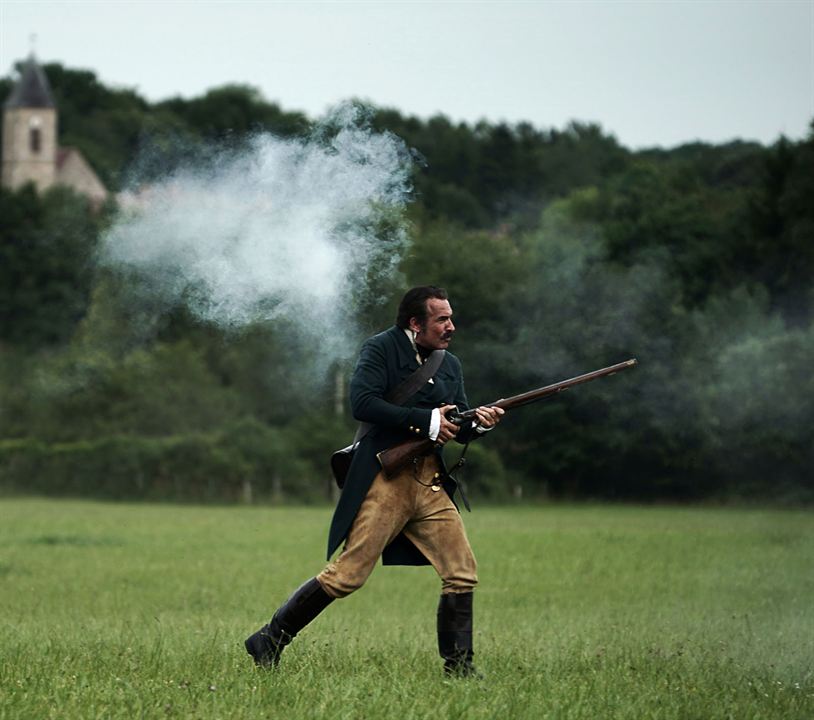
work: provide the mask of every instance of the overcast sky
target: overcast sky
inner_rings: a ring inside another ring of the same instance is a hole
[[[152,101],[175,95],[193,97],[212,87],[229,82],[252,84],[287,110],[302,110],[314,118],[341,99],[357,97],[424,117],[441,112],[454,120],[529,121],[539,127],[561,127],[571,119],[598,122],[628,147],[669,146],[698,139],[717,143],[736,138],[773,142],[781,132],[796,139],[804,136],[814,115],[814,0],[767,1],[538,2],[311,2],[138,0],[72,1],[0,0],[0,74],[10,73],[14,61],[29,54],[33,32],[39,60],[94,70],[106,84],[133,88]]]

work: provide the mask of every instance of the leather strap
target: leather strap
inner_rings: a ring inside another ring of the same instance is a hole
[[[421,388],[437,371],[443,361],[446,350],[438,349],[432,351],[424,363],[383,398],[388,402],[397,405],[401,405]],[[352,444],[354,448],[361,440],[374,426],[370,423],[362,422],[358,428]]]

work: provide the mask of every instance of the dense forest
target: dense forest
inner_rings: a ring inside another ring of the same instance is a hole
[[[68,189],[0,191],[0,487],[6,491],[121,498],[233,501],[315,500],[331,495],[327,458],[354,434],[345,396],[354,353],[365,336],[391,324],[403,288],[430,282],[450,292],[458,328],[451,350],[463,361],[470,402],[483,403],[636,356],[638,369],[572,390],[559,398],[514,411],[489,438],[472,445],[465,476],[475,496],[497,500],[515,497],[638,500],[811,502],[814,498],[814,378],[814,129],[799,142],[780,138],[770,147],[739,141],[631,151],[596,124],[574,122],[562,129],[500,123],[457,124],[442,116],[419,120],[391,109],[363,107],[367,132],[401,137],[410,154],[410,198],[404,210],[378,216],[373,231],[388,252],[372,252],[365,293],[354,300],[354,330],[342,339],[348,351],[317,367],[307,360],[313,348],[283,320],[256,321],[229,328],[199,317],[183,302],[160,305],[136,288],[144,279],[99,262],[101,242],[124,212],[115,199],[99,210]],[[59,111],[59,143],[79,148],[113,193],[157,181],[189,163],[207,166],[265,132],[282,139],[313,138],[317,120],[283,110],[248,86],[224,86],[192,99],[174,98],[152,105],[133,91],[104,86],[92,72],[44,65]],[[13,80],[0,79],[0,100],[8,96]],[[395,259],[398,266],[380,274],[376,266]]]

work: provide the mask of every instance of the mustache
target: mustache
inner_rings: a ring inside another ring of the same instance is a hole
[[[442,336],[441,336],[443,340],[448,340],[452,338],[454,334],[454,331],[450,331],[443,333]]]

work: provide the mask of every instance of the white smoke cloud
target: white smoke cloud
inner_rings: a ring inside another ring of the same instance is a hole
[[[130,208],[112,227],[103,241],[105,263],[137,271],[147,285],[169,303],[184,301],[199,318],[233,329],[257,321],[284,320],[307,337],[321,339],[323,352],[347,353],[348,349],[324,347],[324,338],[332,338],[353,314],[353,299],[365,295],[365,277],[395,272],[405,233],[376,233],[376,222],[402,210],[410,191],[410,155],[402,141],[392,134],[372,132],[353,105],[337,109],[305,139],[285,140],[264,133],[253,138],[246,149],[221,154],[205,171],[184,166],[130,198]]]

